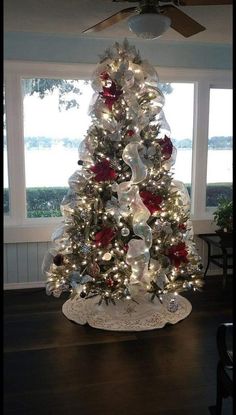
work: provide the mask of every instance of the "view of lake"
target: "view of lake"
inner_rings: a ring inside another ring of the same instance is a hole
[[[78,159],[78,151],[75,149],[69,149],[60,145],[56,145],[49,149],[34,149],[26,150],[25,154],[26,172],[26,187],[63,187],[68,185],[68,179],[78,167],[77,163]],[[208,183],[226,183],[232,182],[232,150],[215,150],[209,149],[208,154]],[[192,153],[191,149],[179,149],[177,151],[177,157],[175,165],[173,167],[175,174],[175,179],[179,180],[187,184],[191,182],[191,163]],[[4,162],[4,187],[8,187],[7,166]],[[4,149],[4,157],[6,161],[6,152]]]

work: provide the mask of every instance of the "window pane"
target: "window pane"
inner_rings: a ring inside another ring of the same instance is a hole
[[[171,88],[169,93],[165,94],[165,104],[163,110],[167,121],[170,127],[172,141],[177,150],[176,162],[172,168],[174,174],[174,178],[181,181],[186,185],[190,194],[191,186],[192,154],[193,119],[194,91],[194,83],[170,83]]]
[[[3,138],[4,142],[3,147],[4,153],[3,151],[4,171],[4,192],[3,196],[4,208],[4,214],[9,215],[10,210],[9,199],[9,190],[8,171],[8,160],[7,145],[7,141],[6,122],[5,103],[5,90],[3,90]]]
[[[208,146],[207,178],[206,207],[217,206],[219,197],[223,196],[232,199],[232,89],[221,89],[211,88],[210,92],[209,123]]]
[[[27,217],[40,217],[61,216],[60,204],[68,189],[68,179],[78,167],[78,148],[90,124],[90,118],[87,114],[93,91],[88,81],[82,80],[73,80],[41,79],[24,79],[22,83],[24,95],[23,105],[24,109],[24,133],[27,210]]]

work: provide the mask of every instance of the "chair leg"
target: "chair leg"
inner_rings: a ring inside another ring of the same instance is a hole
[[[222,409],[223,392],[222,390],[221,373],[221,367],[220,363],[218,363],[217,370],[217,388],[216,405],[216,415],[221,415]]]
[[[207,242],[208,250],[208,255],[206,268],[204,273],[204,277],[206,277],[210,262],[211,252],[211,246],[209,242]]]
[[[226,283],[227,273],[227,256],[224,252],[223,257],[223,278],[222,285],[223,291],[226,287]]]

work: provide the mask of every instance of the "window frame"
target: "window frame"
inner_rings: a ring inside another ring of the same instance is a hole
[[[21,81],[26,78],[77,79],[90,79],[97,64],[69,64],[16,61],[4,61],[4,76],[7,142],[10,209],[9,215],[4,215],[4,242],[10,243],[50,241],[52,233],[56,226],[61,222],[62,218],[26,218],[26,197],[24,151],[23,108],[23,98]],[[165,67],[155,67],[159,77],[159,82],[181,83],[194,83],[193,139],[192,152],[192,165],[191,180],[192,184],[191,199],[191,218],[195,233],[208,232],[212,231],[212,215],[214,208],[205,208],[208,141],[209,107],[210,88],[232,88],[232,70],[175,68]]]

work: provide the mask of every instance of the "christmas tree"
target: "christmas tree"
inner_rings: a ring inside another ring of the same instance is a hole
[[[202,285],[202,266],[195,246],[190,218],[190,206],[188,193],[183,183],[173,179],[172,167],[175,162],[176,150],[171,141],[170,130],[163,113],[164,95],[158,87],[158,76],[155,70],[146,60],[142,60],[138,52],[126,40],[121,44],[116,43],[113,47],[105,51],[94,73],[92,84],[94,91],[93,101],[89,109],[92,120],[86,135],[79,148],[78,170],[69,178],[69,191],[62,201],[61,210],[63,217],[62,225],[51,235],[54,245],[44,257],[43,271],[47,278],[46,287],[47,294],[59,297],[63,291],[70,291],[71,299],[76,298],[83,302],[88,302],[95,298],[97,305],[115,306],[125,300],[137,301],[137,295],[142,295],[150,302],[162,303],[166,295],[176,294],[189,289],[198,290]]]

